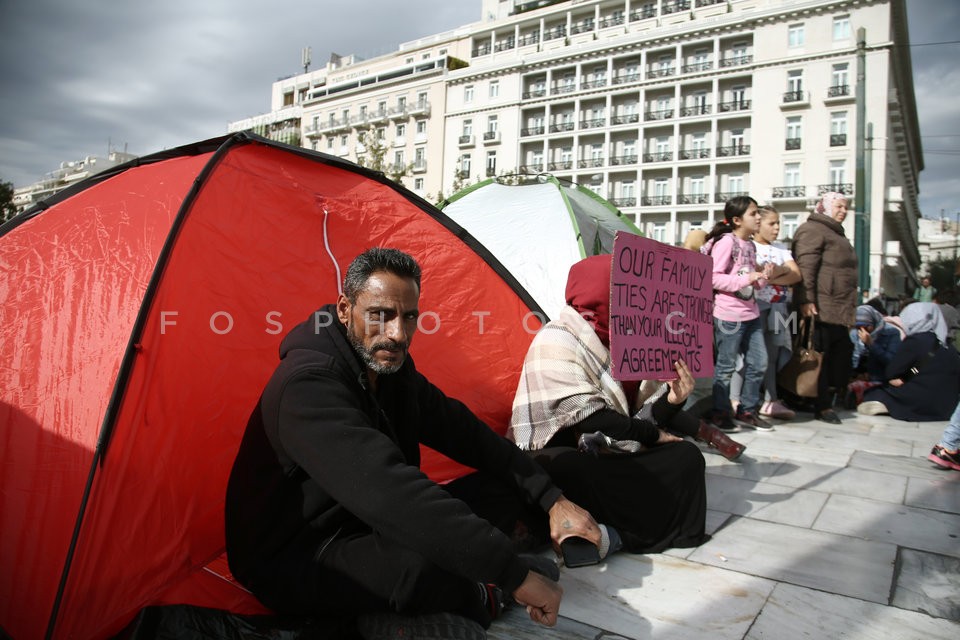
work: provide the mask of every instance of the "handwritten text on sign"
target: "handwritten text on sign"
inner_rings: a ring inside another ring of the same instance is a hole
[[[709,256],[624,232],[617,232],[614,243],[611,291],[611,322],[610,327],[611,353],[614,378],[622,380],[658,379],[675,379],[674,362],[683,358],[695,378],[711,377],[713,373],[713,308],[712,261]]]

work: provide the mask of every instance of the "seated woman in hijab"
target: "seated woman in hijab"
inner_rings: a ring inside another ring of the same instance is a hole
[[[595,552],[600,559],[621,546],[631,553],[658,552],[670,547],[695,547],[709,538],[704,533],[706,500],[703,455],[697,446],[667,432],[666,428],[710,442],[732,459],[744,450],[724,433],[681,410],[694,382],[687,366],[680,360],[675,366],[678,377],[656,401],[646,404],[647,419],[635,415],[648,395],[664,386],[660,383],[624,383],[612,378],[609,345],[609,307],[612,258],[609,254],[585,259],[571,266],[566,289],[567,306],[536,334],[525,358],[507,437],[534,456],[568,497],[588,510],[602,524],[603,539]],[[568,567],[567,549],[561,546]]]
[[[907,334],[893,358],[887,365],[884,373],[885,383],[864,393],[864,402],[857,407],[858,412],[865,415],[888,414],[899,420],[912,421],[936,421],[949,420],[960,396],[960,354],[947,344],[947,326],[937,303],[913,302],[903,309],[900,318]]]
[[[845,404],[846,408],[853,409],[863,401],[863,394],[869,389],[880,385],[884,382],[886,367],[898,350],[902,340],[900,330],[892,324],[887,322],[883,315],[871,303],[857,306],[855,325],[850,331],[850,337],[854,347],[852,364],[855,378],[849,385]]]

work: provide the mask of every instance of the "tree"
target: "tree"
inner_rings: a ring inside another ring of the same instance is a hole
[[[0,181],[0,223],[10,220],[17,212],[16,208],[13,202],[14,190],[13,184],[9,182]]]
[[[365,149],[357,155],[357,163],[361,166],[381,172],[394,181],[402,184],[402,178],[413,173],[413,163],[390,163],[386,161],[386,155],[389,149],[383,138],[379,137],[374,129],[359,132],[358,139]]]

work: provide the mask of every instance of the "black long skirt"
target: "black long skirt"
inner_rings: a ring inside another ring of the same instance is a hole
[[[697,446],[686,441],[658,445],[636,454],[592,456],[569,447],[550,447],[532,453],[567,498],[590,512],[598,523],[613,526],[621,536],[626,551],[633,553],[655,553],[671,547],[682,548],[698,546],[710,538],[705,533],[706,494],[703,455]]]

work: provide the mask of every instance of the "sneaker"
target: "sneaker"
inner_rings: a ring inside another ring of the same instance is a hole
[[[857,412],[862,415],[874,415],[887,414],[888,410],[884,404],[878,401],[864,401],[857,406]]]
[[[748,411],[744,411],[738,413],[734,421],[744,427],[754,429],[758,431],[773,431],[774,429],[773,425],[757,415],[756,413]]]
[[[928,459],[941,467],[960,471],[960,451],[950,452],[939,444],[934,446],[931,452],[928,456]]]
[[[778,400],[768,402],[764,403],[759,412],[761,416],[769,417],[778,419],[789,420],[793,419],[796,415],[796,412],[787,407]]]
[[[734,433],[742,431],[742,428],[735,423],[728,414],[716,411],[710,411],[702,418],[711,425],[726,433]]]
[[[486,640],[486,633],[480,624],[463,616],[446,612],[418,615],[405,615],[389,612],[362,614],[357,620],[357,630],[365,640]]]
[[[814,416],[817,420],[831,424],[842,424],[842,421],[833,409],[824,409],[824,410],[815,412]]]

